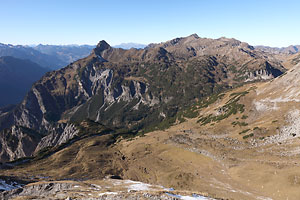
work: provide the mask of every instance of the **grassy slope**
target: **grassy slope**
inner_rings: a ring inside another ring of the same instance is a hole
[[[91,179],[101,179],[108,175],[118,175],[123,178],[142,181],[185,190],[205,192],[212,196],[236,199],[256,199],[260,197],[269,197],[273,199],[298,199],[300,195],[298,178],[300,178],[299,169],[300,160],[296,153],[285,156],[281,155],[282,152],[296,151],[300,141],[296,139],[281,144],[277,143],[260,146],[268,137],[277,133],[277,128],[288,124],[286,116],[281,113],[287,113],[291,108],[296,109],[297,103],[282,104],[280,108],[282,112],[267,110],[263,112],[256,110],[253,104],[253,100],[259,100],[264,97],[257,95],[259,90],[265,89],[267,82],[254,85],[249,85],[230,91],[206,107],[199,103],[192,112],[199,112],[198,116],[191,118],[182,117],[186,120],[181,123],[177,119],[174,125],[164,131],[160,130],[148,133],[144,136],[112,143],[115,138],[111,135],[95,136],[80,140],[47,158],[23,165],[11,170],[1,170],[1,174],[23,176],[50,177],[52,179],[78,178]],[[214,113],[237,97],[236,94],[243,94],[236,103],[244,106],[244,110],[235,112],[227,111],[233,114],[218,120],[205,124],[199,123],[199,119]],[[243,138],[253,132],[253,137]],[[251,140],[256,139],[257,146]]]

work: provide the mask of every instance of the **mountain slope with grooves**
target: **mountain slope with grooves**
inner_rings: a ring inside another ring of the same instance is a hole
[[[186,117],[184,122],[176,121],[173,126],[165,130],[158,130],[148,133],[143,137],[137,137],[112,143],[115,138],[110,134],[85,138],[55,152],[51,156],[25,164],[10,170],[1,170],[2,174],[12,174],[23,177],[25,173],[35,177],[47,177],[51,180],[70,179],[87,179],[100,180],[108,176],[112,176],[160,185],[177,190],[197,191],[212,197],[220,197],[226,199],[288,199],[297,200],[299,196],[299,162],[300,128],[299,124],[300,114],[300,97],[299,86],[300,63],[281,76],[266,82],[252,83],[228,91],[220,95],[207,97],[193,106],[192,111],[197,114],[192,117]]]
[[[282,74],[285,70],[279,62],[266,56],[249,45],[233,39],[221,38],[216,40],[201,38],[195,35],[183,38],[179,38],[163,43],[150,45],[144,49],[131,49],[127,50],[114,48],[102,40],[88,57],[77,61],[60,70],[48,73],[40,80],[35,83],[23,101],[13,111],[2,114],[0,118],[0,130],[14,126],[26,127],[46,136],[59,122],[78,122],[88,119],[116,128],[124,128],[132,130],[138,130],[158,123],[173,116],[179,111],[185,108],[203,97],[246,82],[271,79]]]

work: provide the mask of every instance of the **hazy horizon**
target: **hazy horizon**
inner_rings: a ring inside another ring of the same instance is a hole
[[[17,46],[18,45],[31,47],[35,47],[39,45],[43,45],[60,46],[85,46],[83,45],[91,46],[95,46],[103,39],[100,39],[97,43],[93,44],[57,44],[40,44],[42,43],[36,44],[18,44],[4,43],[0,41],[0,44],[9,45]],[[165,41],[156,42],[152,42],[145,44],[145,43],[127,42],[123,42],[116,44],[110,44],[108,41],[108,44],[112,46],[112,47],[129,44],[144,45],[146,46],[152,43],[158,43],[165,42],[169,40],[175,39],[175,38],[171,38]],[[256,46],[264,46],[274,48],[285,48],[291,46],[300,45],[300,43],[298,44],[292,44],[285,46],[272,46],[261,44],[254,45],[247,42],[248,41],[243,41],[239,40],[242,42],[245,42],[249,44],[249,45]],[[177,38],[190,36],[188,35],[187,36],[183,36],[175,37]],[[218,38],[209,38],[211,39],[217,39],[222,38],[220,37]],[[203,38],[208,38],[210,37],[200,37]],[[227,38],[229,37],[221,36]],[[233,38],[231,39],[235,39],[237,38]]]

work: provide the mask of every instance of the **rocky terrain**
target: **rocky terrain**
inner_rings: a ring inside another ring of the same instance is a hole
[[[298,87],[299,65],[297,65],[284,75],[268,82],[248,84],[219,95],[209,97],[205,100],[198,102],[185,112],[195,113],[190,115],[177,116],[173,126],[167,129],[150,132],[141,137],[127,137],[121,134],[105,134],[91,135],[69,143],[61,148],[53,148],[45,154],[35,157],[21,165],[17,165],[13,162],[2,166],[1,174],[9,176],[18,177],[25,180],[29,177],[36,181],[69,179],[74,180],[90,180],[95,184],[109,175],[126,180],[140,181],[147,184],[161,185],[165,188],[173,188],[177,191],[196,191],[204,196],[217,199],[298,199],[300,194],[298,181],[299,161],[299,94],[295,92]],[[92,132],[103,125],[90,122],[85,122],[81,131]],[[178,193],[182,196],[192,196],[182,193]],[[74,195],[75,199],[81,197]],[[155,199],[152,195],[149,199]]]
[[[103,199],[120,199],[124,198],[141,199],[199,199],[203,198],[228,199],[299,199],[299,132],[300,98],[298,79],[300,71],[297,59],[291,59],[289,70],[284,69],[285,63],[275,55],[258,50],[246,43],[226,38],[214,39],[200,38],[195,34],[188,37],[178,38],[159,44],[150,44],[144,49],[132,49],[126,50],[112,47],[102,40],[88,57],[77,61],[60,70],[48,73],[42,79],[35,83],[21,104],[14,108],[0,110],[0,135],[1,155],[0,175],[8,177],[17,177],[21,181],[34,182],[9,192],[2,192],[3,198],[40,198]],[[146,185],[147,190],[131,192],[128,188],[128,183]],[[111,181],[120,182],[122,189],[103,188]],[[109,179],[107,177],[117,178],[118,181]],[[78,189],[75,185],[79,185],[84,189]],[[150,185],[157,189],[149,190]],[[165,188],[172,188],[173,192]]]
[[[14,110],[1,114],[0,121],[0,130],[7,129],[5,135],[15,135],[15,144],[20,144],[21,138],[18,137],[27,133],[14,134],[14,126],[30,129],[36,137],[41,138],[51,132],[56,123],[67,122],[79,122],[88,119],[98,122],[115,129],[125,129],[136,132],[144,128],[150,130],[164,120],[175,116],[177,112],[189,106],[194,102],[204,97],[247,82],[272,79],[282,74],[285,70],[278,60],[270,56],[266,56],[261,52],[255,50],[252,46],[234,39],[221,38],[216,40],[201,38],[194,34],[188,37],[175,39],[159,44],[150,44],[146,49],[132,49],[128,50],[113,48],[104,41],[101,41],[88,57],[77,61],[60,70],[48,73],[40,80],[35,83],[24,99]],[[8,160],[12,160],[22,155],[16,157],[11,154],[8,149],[4,148],[2,150]],[[36,141],[31,146],[31,151],[25,155],[33,154]],[[11,146],[5,144],[10,140],[3,140],[2,146]],[[183,94],[183,98],[175,98]],[[56,131],[59,135],[62,131]]]
[[[43,199],[47,200],[54,199],[93,199],[112,199],[116,200],[129,199],[129,200],[142,199],[168,200],[181,199],[208,200],[213,200],[213,198],[206,197],[199,194],[193,193],[186,191],[176,191],[172,188],[165,188],[161,186],[146,184],[141,182],[126,180],[105,179],[101,181],[87,181],[83,182],[73,181],[46,181],[29,184],[24,187],[15,189],[7,192],[3,192],[0,196],[3,199]]]

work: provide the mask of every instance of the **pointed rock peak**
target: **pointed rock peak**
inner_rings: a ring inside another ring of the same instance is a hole
[[[201,38],[195,33],[189,36],[188,37],[197,39]]]
[[[101,53],[105,50],[110,49],[111,47],[106,41],[102,40],[97,44],[97,45],[95,49],[93,51],[96,55],[101,56]]]
[[[101,40],[97,45],[96,48],[97,49],[100,51],[102,51],[111,47],[105,40]]]

